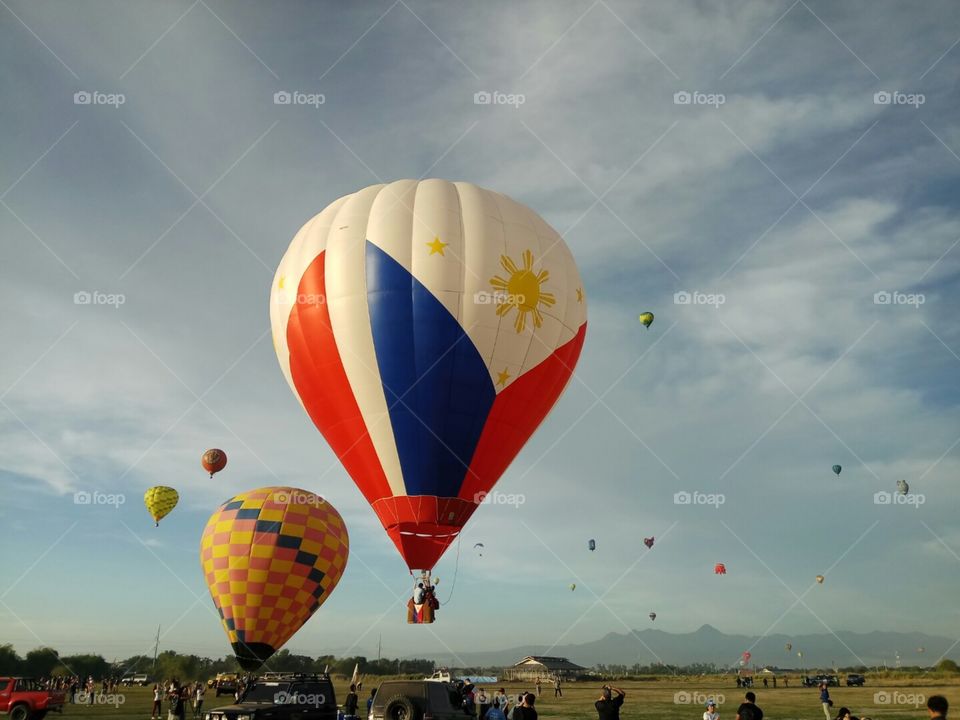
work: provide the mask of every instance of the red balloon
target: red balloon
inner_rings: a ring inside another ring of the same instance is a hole
[[[715,574],[721,575],[725,575],[727,571],[724,563],[716,563],[714,570]]]
[[[211,478],[216,473],[224,469],[227,463],[227,457],[225,452],[219,449],[209,449],[202,455],[201,462],[203,468],[209,473]]]

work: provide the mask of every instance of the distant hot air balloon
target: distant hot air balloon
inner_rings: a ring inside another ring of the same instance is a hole
[[[159,525],[159,521],[171,512],[173,508],[177,505],[179,498],[177,491],[173,488],[164,486],[156,486],[148,489],[145,494],[144,501],[146,507],[155,521],[157,527]]]
[[[798,651],[797,654],[798,658],[802,659],[803,655],[803,653],[802,651]]]
[[[836,475],[840,475],[842,469],[841,465],[837,464],[836,464],[831,467],[833,471]]]
[[[218,472],[224,469],[227,463],[227,457],[225,452],[219,449],[209,449],[203,453],[201,460],[202,467],[209,473],[211,478]]]
[[[505,196],[466,182],[403,180],[369,187],[336,200],[300,228],[279,265],[271,289],[271,321],[277,358],[291,389],[368,501],[410,570],[431,570],[562,394],[577,364],[586,331],[586,299],[576,264],[563,238],[532,210]]]
[[[643,542],[644,542],[645,546],[649,549],[653,547],[655,541],[655,537],[650,537],[648,538],[644,538]]]
[[[571,591],[574,591],[576,588],[576,584],[574,583],[572,583],[569,587]]]
[[[649,615],[649,617],[651,621],[655,621],[657,614],[656,612],[650,612]]]
[[[789,652],[792,650],[792,644],[790,643],[786,643],[785,646],[786,651]]]
[[[439,584],[440,580],[440,578],[439,577],[436,577],[432,578],[432,584],[435,586]]]
[[[816,582],[819,584],[823,584],[825,579],[823,575],[817,575],[816,578]]]
[[[748,663],[751,659],[752,655],[750,651],[744,651],[742,654],[742,658],[744,662],[744,663]]]
[[[290,487],[266,487],[242,493],[225,502],[209,519],[201,537],[201,563],[212,598],[239,664],[244,670],[254,671],[283,646],[326,600],[339,581],[348,560],[349,539],[343,520],[332,504],[308,491]]]
[[[921,654],[925,652],[925,648],[921,646],[917,648],[917,652]]]
[[[590,539],[588,543],[588,549],[591,551],[595,551],[596,547],[596,543],[594,539]]]
[[[901,479],[897,481],[896,485],[898,493],[902,495],[906,495],[909,491],[909,485],[906,480]]]
[[[714,568],[715,574],[720,575],[726,575],[727,571],[724,563],[717,563]]]
[[[483,555],[484,544],[482,543],[476,543],[474,546],[474,550],[479,550],[479,556],[482,557]]]
[[[650,312],[645,312],[641,314],[640,313],[639,318],[640,322],[647,328],[649,328],[654,320],[654,314]]]

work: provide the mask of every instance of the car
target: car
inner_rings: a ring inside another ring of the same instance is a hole
[[[218,698],[221,694],[234,694],[237,689],[239,679],[237,673],[218,673],[213,682],[212,686],[215,690],[215,693]]]
[[[150,682],[149,676],[145,674],[131,674],[123,677],[120,682],[121,685],[130,686],[137,685],[142,687],[147,686]]]
[[[848,674],[846,678],[846,686],[852,686],[863,687],[865,684],[865,679],[864,675],[860,674]]]
[[[828,674],[823,674],[818,676],[819,682],[825,682],[829,686],[839,687],[840,683],[839,679],[836,675]]]
[[[47,690],[39,683],[31,678],[19,677],[0,677],[0,714],[7,714],[11,720],[42,720],[49,711],[61,712],[65,701],[65,694],[61,692],[54,692]]]
[[[457,684],[433,679],[415,681],[385,681],[377,689],[368,720],[423,720],[427,718],[434,720],[463,720],[470,716],[463,705],[463,697]]]
[[[248,688],[239,702],[233,705],[219,707],[203,714],[205,720],[337,720],[338,710],[333,686],[328,675],[284,674],[275,680],[256,679]]]

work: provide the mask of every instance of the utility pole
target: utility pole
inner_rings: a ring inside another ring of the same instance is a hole
[[[158,628],[155,642],[153,664],[152,675],[153,673],[153,680],[156,681],[156,665],[160,635],[160,624],[158,624]]]
[[[381,658],[382,642],[382,634],[381,632],[378,636],[378,651],[377,658],[378,662]]]

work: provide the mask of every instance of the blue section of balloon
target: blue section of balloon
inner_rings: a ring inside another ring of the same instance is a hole
[[[388,254],[368,241],[366,245],[367,299],[376,356],[393,429],[407,494],[455,497],[459,492],[495,398],[495,390],[486,365],[462,327],[434,295]]]

